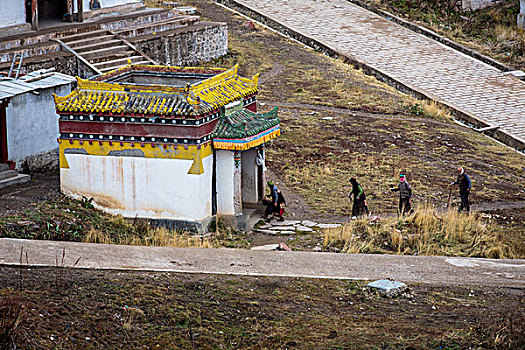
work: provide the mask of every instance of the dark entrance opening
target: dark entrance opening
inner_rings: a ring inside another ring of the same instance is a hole
[[[40,26],[50,22],[60,22],[63,20],[68,18],[67,0],[38,0],[38,18]]]

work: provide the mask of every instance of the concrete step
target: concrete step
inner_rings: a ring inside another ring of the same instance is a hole
[[[84,39],[95,37],[99,37],[99,36],[107,34],[107,31],[104,29],[101,29],[97,30],[93,30],[79,33],[75,34],[67,35],[59,37],[59,39],[66,43],[72,42]]]
[[[81,46],[80,45],[78,46],[72,47],[77,53],[81,54],[88,51],[93,50],[105,48],[114,46],[122,43],[122,41],[118,39],[110,39],[106,40],[103,40],[99,42],[98,41],[93,43]]]
[[[132,57],[138,56],[140,55],[136,52],[129,50],[125,51],[122,51],[117,53],[113,53],[108,55],[102,55],[89,59],[89,62],[97,67],[98,67],[99,64],[102,64],[106,62],[111,62],[117,60],[125,59]]]
[[[102,70],[106,68],[115,67],[119,67],[123,66],[127,64],[127,60],[130,59],[132,63],[140,62],[146,59],[142,56],[136,55],[134,56],[129,56],[122,58],[115,59],[107,61],[100,62],[93,64],[96,68]]]
[[[30,181],[30,175],[22,174],[18,174],[14,177],[8,178],[0,180],[0,188],[2,188],[18,184],[24,183]]]
[[[12,170],[7,170],[0,172],[0,180],[11,178],[16,176],[19,174],[16,171]]]
[[[126,38],[132,37],[151,34],[155,32],[160,32],[174,29],[187,26],[193,24],[197,22],[199,18],[198,16],[179,16],[177,17],[155,22],[123,29],[114,32]]]
[[[101,35],[99,36],[82,39],[77,40],[68,42],[66,44],[70,47],[74,49],[78,47],[86,46],[87,45],[96,44],[100,42],[105,42],[109,40],[115,39],[115,36],[111,34],[107,34],[105,35]]]
[[[107,47],[90,51],[81,52],[81,56],[91,62],[92,60],[96,58],[96,60],[93,60],[93,63],[98,61],[99,62],[105,57],[119,56],[133,54],[129,46],[125,45],[115,45],[117,46]]]

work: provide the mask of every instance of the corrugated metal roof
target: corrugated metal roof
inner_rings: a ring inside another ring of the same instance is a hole
[[[42,70],[38,70],[25,75],[17,79],[4,77],[0,77],[0,100],[13,97],[22,94],[42,89],[68,84],[75,81],[74,77],[62,73],[52,72],[53,74],[31,82],[32,79],[40,77],[45,74],[50,73],[49,70],[43,69]]]

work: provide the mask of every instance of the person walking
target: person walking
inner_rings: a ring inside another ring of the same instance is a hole
[[[470,206],[468,198],[471,190],[471,180],[469,176],[465,171],[463,167],[459,167],[457,171],[458,171],[458,176],[456,181],[451,182],[450,186],[459,185],[459,192],[461,199],[461,204],[458,210],[459,213],[464,209],[466,209],[468,214],[470,211]]]
[[[352,217],[350,219],[355,220],[361,215],[365,212],[369,215],[369,211],[366,202],[366,196],[362,187],[357,181],[355,177],[353,177],[349,180],[352,186],[352,190],[349,192],[348,196],[352,201],[352,194],[353,196]]]
[[[407,214],[412,212],[411,204],[412,190],[404,174],[399,175],[399,183],[397,188],[391,188],[390,190],[394,192],[399,192],[399,210],[398,212],[400,216],[404,216],[406,212]]]

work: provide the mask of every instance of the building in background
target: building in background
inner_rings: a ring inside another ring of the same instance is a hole
[[[77,21],[81,22],[98,14],[104,13],[129,11],[144,7],[144,4],[138,0],[0,0],[0,29],[6,31],[15,32],[30,29],[38,29],[40,23],[63,21]]]
[[[39,70],[22,76],[16,79],[0,76],[0,144],[1,148],[0,157],[0,163],[7,164],[11,169],[36,168],[44,167],[53,168],[53,164],[57,165],[58,160],[56,139],[59,137],[58,118],[53,100],[53,94],[67,94],[71,92],[75,81],[74,77],[48,70]]]
[[[60,116],[59,123],[60,180],[62,192],[75,198],[91,197],[95,206],[109,213],[156,220],[168,226],[200,232],[205,231],[216,215],[242,229],[246,224],[245,208],[254,206],[264,195],[264,144],[281,133],[276,108],[267,113],[256,113],[256,97],[258,90],[258,74],[250,79],[239,77],[236,66],[230,69],[212,68],[191,68],[145,65],[129,65],[90,80],[78,79],[78,88],[65,97],[55,96],[56,110]]]

